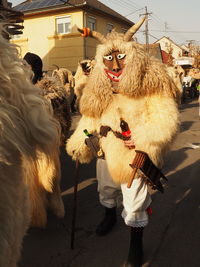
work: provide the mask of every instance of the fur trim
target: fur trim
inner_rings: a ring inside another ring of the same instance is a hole
[[[123,118],[128,124],[137,150],[141,150],[147,153],[156,166],[162,167],[165,155],[168,150],[178,131],[179,125],[179,115],[177,105],[173,99],[169,97],[162,97],[155,95],[150,97],[146,97],[138,99],[132,99],[118,94],[107,110],[101,117],[100,124],[109,126],[112,130],[121,132],[120,123],[120,119]],[[105,155],[109,171],[114,181],[120,183],[128,182],[132,173],[132,170],[129,165],[132,162],[135,155],[134,149],[129,150],[124,145],[123,141],[115,137],[113,133],[110,131],[107,137],[101,137],[101,145]]]
[[[92,73],[84,90],[84,95],[80,103],[80,110],[82,114],[92,117],[100,117],[102,113],[108,106],[111,101],[112,103],[112,89],[109,78],[106,77],[104,70],[105,66],[103,62],[103,56],[109,54],[114,48],[126,54],[125,67],[118,85],[118,89],[120,94],[128,96],[132,98],[140,98],[148,95],[159,94],[177,98],[178,91],[171,78],[168,74],[165,66],[154,59],[149,57],[144,50],[144,47],[134,42],[127,42],[123,41],[123,35],[116,33],[114,31],[108,35],[106,44],[102,44],[98,45],[96,59],[95,57],[96,64]]]
[[[41,193],[41,183],[45,190],[45,195],[47,195],[47,190],[51,189],[52,196],[48,202],[51,207],[55,206],[61,198],[57,188],[59,185],[60,171],[58,163],[53,161],[59,157],[58,151],[60,143],[60,128],[59,123],[53,118],[53,111],[49,101],[44,98],[40,88],[34,86],[30,80],[31,74],[30,68],[25,65],[23,60],[19,58],[17,47],[11,44],[0,35],[0,120],[0,133],[1,137],[0,142],[0,195],[1,199],[0,204],[0,266],[12,267],[17,265],[19,260],[21,247],[23,238],[30,224],[31,212],[31,208],[34,203],[30,203],[32,193],[35,193],[38,206],[46,205],[46,200]],[[53,167],[46,177],[42,177],[41,166],[49,167],[53,164]],[[44,210],[38,215],[45,216],[47,210]],[[0,32],[2,32],[2,26],[0,23]],[[37,175],[41,177],[37,181]],[[45,164],[42,165],[43,161],[43,157]],[[47,178],[48,182],[43,180]]]
[[[61,177],[60,163],[59,156],[59,151],[53,151],[51,156],[49,159],[42,151],[37,151],[37,160],[33,160],[30,158],[23,158],[24,171],[25,181],[29,188],[29,194],[31,210],[31,220],[30,225],[33,227],[37,227],[44,228],[47,223],[47,209],[49,209],[59,218],[64,217],[65,212],[63,203],[61,197],[60,187],[59,185]]]
[[[76,96],[76,105],[78,109],[79,107],[79,103],[83,93],[84,88],[88,80],[89,76],[91,73],[94,67],[95,62],[94,60],[86,59],[79,62],[78,65],[76,72],[74,76],[74,80],[75,84],[74,88],[74,92]]]
[[[69,104],[71,104],[73,100],[74,96],[74,79],[73,75],[71,71],[65,68],[60,68],[53,70],[52,75],[52,77],[58,82],[56,83],[61,85],[60,86],[64,87],[67,95],[68,97]]]
[[[44,96],[47,100],[51,102],[56,120],[60,123],[61,127],[61,144],[64,144],[68,136],[72,121],[70,109],[69,99],[64,87],[60,85],[60,83],[52,77],[45,76],[42,80],[40,80],[37,84],[42,90]]]
[[[87,129],[89,133],[93,134],[97,134],[97,129],[99,129],[99,120],[91,119],[87,117],[83,116],[79,122],[75,132],[74,133],[67,141],[66,145],[66,149],[67,153],[72,157],[73,160],[79,159],[80,163],[88,163],[92,160],[93,156],[91,150],[87,147],[85,143],[85,139],[87,138],[83,131],[85,130],[83,129]]]
[[[84,139],[82,134],[85,127],[98,133],[101,125],[108,126],[114,131],[122,131],[120,127],[120,119],[125,120],[128,124],[132,134],[131,134],[137,150],[141,150],[147,153],[151,159],[158,168],[162,166],[165,154],[168,150],[178,131],[179,125],[179,115],[176,101],[178,93],[178,90],[173,80],[168,73],[165,66],[147,55],[143,46],[131,41],[126,43],[123,39],[123,35],[112,31],[107,37],[106,43],[97,46],[96,64],[84,89],[84,93],[80,102],[80,110],[83,115],[76,130],[70,138],[68,142],[67,151],[74,159],[78,159],[82,162],[90,162],[89,152],[85,146]],[[129,164],[132,163],[135,153],[135,149],[129,149],[125,146],[123,141],[119,139],[110,130],[106,137],[102,137],[100,142],[103,150],[109,171],[113,179],[117,183],[127,183],[132,175],[132,170]],[[103,56],[110,54],[114,49],[126,54],[125,65],[118,86],[118,93],[114,95],[110,80],[105,74],[105,66],[103,62]]]

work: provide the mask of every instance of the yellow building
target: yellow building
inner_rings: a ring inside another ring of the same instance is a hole
[[[94,57],[97,43],[95,39],[89,37],[84,39],[77,30],[77,27],[82,28],[86,26],[93,30],[95,30],[105,34],[109,32],[114,28],[119,32],[124,32],[135,23],[133,23],[97,0],[28,0],[14,7],[14,9],[18,10],[24,13],[24,27],[23,34],[19,36],[14,36],[12,41],[20,46],[22,58],[28,51],[38,55],[42,58],[45,71],[51,70],[55,68],[53,65],[70,69],[71,71],[75,71],[79,60]]]

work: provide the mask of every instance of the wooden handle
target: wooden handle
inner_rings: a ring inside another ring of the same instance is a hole
[[[127,188],[130,188],[135,177],[136,173],[138,169],[137,168],[133,168],[133,171],[132,176],[129,181],[127,185]]]
[[[140,169],[143,164],[144,164],[145,160],[145,154],[138,152],[136,152],[136,154],[132,164],[129,165],[133,168],[133,172],[131,177],[127,185],[127,188],[130,188],[135,177],[136,173],[139,167]],[[138,167],[133,167],[136,165]]]

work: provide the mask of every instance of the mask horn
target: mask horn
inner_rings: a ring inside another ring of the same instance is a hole
[[[138,30],[142,25],[147,18],[147,16],[145,16],[141,19],[135,24],[125,33],[124,37],[124,41],[130,41],[132,37]]]
[[[80,33],[81,33],[83,37],[88,37],[88,36],[92,37],[96,39],[101,43],[105,43],[106,39],[101,33],[94,31],[90,30],[90,28],[88,28],[84,27],[83,29],[77,28]]]

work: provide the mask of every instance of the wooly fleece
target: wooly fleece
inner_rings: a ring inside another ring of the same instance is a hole
[[[168,150],[177,133],[179,126],[179,115],[176,100],[179,93],[172,79],[169,75],[165,66],[154,59],[149,57],[145,52],[143,46],[131,41],[124,41],[124,35],[113,31],[107,35],[105,43],[98,45],[95,61],[96,63],[87,83],[84,89],[84,93],[80,102],[80,109],[82,117],[75,131],[66,144],[67,153],[74,159],[78,159],[82,163],[87,163],[91,161],[92,157],[92,153],[84,142],[85,136],[82,130],[87,129],[90,133],[99,134],[100,126],[109,126],[112,130],[121,132],[120,123],[120,119],[126,120],[132,133],[131,137],[134,141],[136,148],[131,150],[126,147],[121,139],[116,138],[111,130],[106,137],[100,137],[100,143],[104,152],[110,174],[115,182],[120,183],[128,182],[132,173],[132,168],[128,165],[132,162],[135,155],[135,149],[144,151],[147,153],[156,166],[162,167],[165,154]],[[110,54],[114,49],[126,54],[125,65],[118,86],[117,93],[113,90],[110,80],[105,74],[105,66],[103,62],[103,56]]]
[[[72,121],[70,107],[70,101],[68,96],[64,87],[55,77],[51,77],[46,75],[36,84],[42,89],[42,93],[47,100],[51,103],[55,117],[60,124],[61,128],[61,144],[65,143],[68,136]]]
[[[76,100],[76,104],[78,108],[80,100],[80,99],[83,93],[83,90],[88,80],[90,74],[93,69],[95,62],[94,60],[86,59],[84,59],[78,63],[78,66],[76,72],[74,76],[74,83],[75,81],[74,92],[75,94],[77,99]]]
[[[74,96],[74,79],[73,75],[71,71],[65,68],[58,68],[54,70],[53,69],[52,75],[57,81],[58,82],[59,82],[61,86],[63,86],[66,92],[68,98],[69,104],[71,104],[73,100]]]
[[[59,145],[60,129],[59,125],[53,117],[53,111],[50,104],[41,94],[41,90],[33,85],[30,80],[30,71],[19,57],[17,48],[2,37],[3,25],[0,23],[0,103],[1,101],[0,110],[0,183],[0,256],[0,266],[4,267],[16,267],[20,256],[20,252],[23,238],[29,226],[32,214],[31,213],[32,205],[30,195],[31,188],[28,186],[35,181],[33,175],[26,177],[26,171],[30,166],[31,162],[39,162],[39,153],[45,154],[46,160],[51,160],[52,152],[56,150]],[[36,185],[36,191],[41,190]]]
[[[181,99],[183,91],[182,85],[182,81],[184,76],[184,71],[181,66],[176,66],[176,65],[174,66],[168,66],[167,69],[169,76],[173,79],[171,80],[175,83],[174,84],[177,88],[177,96],[176,100],[179,105],[181,104]]]

